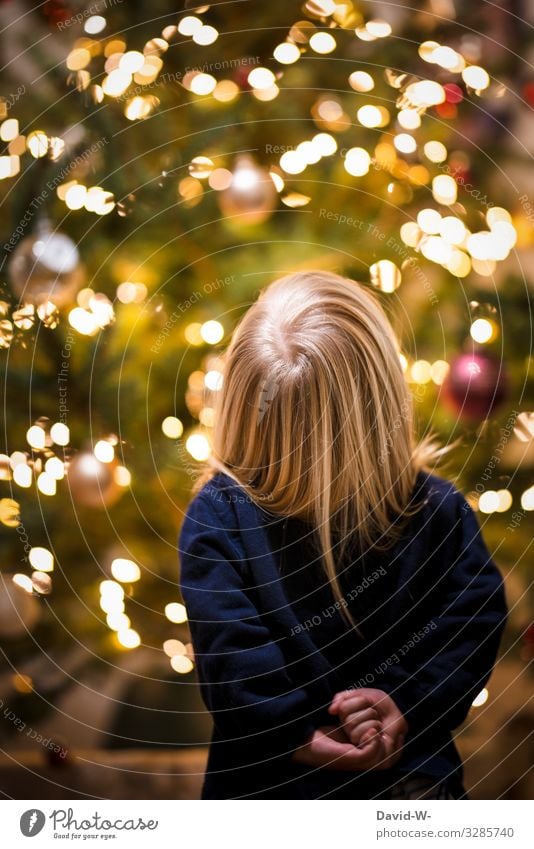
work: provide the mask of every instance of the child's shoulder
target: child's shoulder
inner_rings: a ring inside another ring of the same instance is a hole
[[[418,474],[416,486],[418,495],[423,499],[424,503],[430,507],[433,512],[438,512],[443,515],[449,515],[452,517],[457,517],[460,511],[465,512],[471,509],[463,495],[454,483],[449,480],[426,471],[422,471]]]
[[[219,519],[222,526],[226,527],[230,521],[231,528],[236,524],[240,525],[246,516],[252,515],[250,512],[252,508],[254,518],[259,506],[239,483],[227,474],[222,472],[217,472],[199,489],[189,504],[186,514],[186,520],[193,518],[200,521],[207,519]]]

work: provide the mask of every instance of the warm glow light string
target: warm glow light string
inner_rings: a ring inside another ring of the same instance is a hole
[[[420,78],[409,72],[385,70],[385,83],[395,94],[388,102],[374,97],[380,79],[350,59],[346,94],[322,92],[310,108],[317,131],[282,152],[266,169],[248,155],[228,161],[200,149],[190,162],[188,175],[178,180],[178,195],[188,207],[200,203],[207,187],[216,192],[223,216],[238,216],[244,224],[260,223],[273,213],[278,195],[284,205],[294,209],[308,205],[313,197],[293,186],[296,178],[328,159],[341,158],[347,176],[363,186],[373,171],[382,171],[391,178],[386,191],[394,198],[399,183],[426,198],[431,194],[433,205],[422,204],[412,219],[401,224],[399,234],[409,257],[418,254],[460,279],[473,272],[489,277],[517,245],[517,223],[506,208],[493,206],[486,210],[484,227],[472,230],[465,225],[466,209],[458,200],[458,173],[444,143],[421,132],[429,115],[447,117],[465,98],[502,97],[503,91],[486,70],[448,45],[426,40],[418,46],[418,57],[437,71],[440,79]],[[215,43],[220,33],[202,19],[208,5],[184,16],[145,43],[143,50],[129,50],[125,36],[105,37],[106,15],[92,15],[84,21],[85,36],[76,40],[66,59],[70,82],[100,105],[107,99],[122,104],[125,118],[131,122],[147,120],[161,103],[151,88],[165,82],[165,56],[171,43],[180,36],[203,48]],[[209,99],[222,106],[235,102],[245,88],[260,105],[277,99],[294,65],[308,56],[329,56],[350,38],[365,42],[380,41],[393,35],[389,22],[376,19],[365,20],[351,4],[327,0],[311,0],[303,7],[308,20],[297,21],[272,51],[271,67],[254,65],[243,83],[217,77],[203,69],[187,71],[179,82],[185,95],[203,102]],[[65,473],[65,462],[52,447],[68,445],[66,426],[36,422],[26,433],[31,452],[18,452],[2,458],[2,475],[24,489],[34,481],[42,495],[52,496]],[[222,386],[222,368],[217,356],[209,353],[200,369],[190,374],[186,396],[188,410],[201,426],[185,433],[181,420],[167,415],[162,424],[163,435],[175,441],[184,435],[185,449],[196,462],[208,459],[215,396]],[[17,177],[24,156],[60,161],[65,154],[65,141],[39,128],[23,136],[16,118],[8,117],[0,124],[0,137],[7,150],[0,158],[0,179]],[[142,642],[125,612],[124,584],[131,585],[142,577],[137,563],[120,557],[111,564],[112,579],[101,582],[101,607],[122,648],[133,649]],[[8,348],[16,332],[29,331],[38,317],[49,327],[57,326],[61,292],[25,289],[23,272],[18,293],[22,302],[10,312],[8,303],[1,305],[0,345]],[[70,475],[79,492],[91,477],[112,496],[115,487],[129,487],[130,471],[115,461],[113,439],[105,437],[83,454]],[[115,319],[115,307],[105,294],[81,287],[68,314],[69,325],[79,334],[92,337],[109,327]],[[105,186],[89,185],[70,178],[56,186],[57,196],[71,212],[84,211],[100,216],[124,213],[123,206]],[[33,577],[17,574],[12,580],[27,593],[46,591],[54,560],[50,551],[32,548]],[[444,360],[410,362],[402,355],[402,366],[410,383],[443,385],[450,367]],[[370,265],[370,283],[386,294],[401,286],[403,267],[384,257]],[[185,339],[191,346],[218,345],[226,333],[220,321],[190,322],[183,329]],[[500,332],[495,316],[476,307],[469,335],[481,346],[493,340]],[[191,647],[171,638],[163,645],[175,672],[186,673],[192,668]],[[512,496],[508,490],[486,491],[477,502],[481,512],[502,512],[511,508]],[[120,283],[116,293],[118,304],[143,304],[148,292],[145,284],[128,280]],[[26,245],[31,260],[45,264],[60,235],[50,234]],[[65,292],[77,267],[72,246],[63,244],[69,265],[56,270],[65,277]],[[358,144],[340,151],[336,134],[359,127]],[[164,612],[170,622],[180,624],[187,618],[182,604],[170,602]],[[533,486],[520,496],[523,510],[534,510]],[[13,518],[17,508],[6,504],[2,515]],[[364,146],[365,131],[370,130],[368,147]]]

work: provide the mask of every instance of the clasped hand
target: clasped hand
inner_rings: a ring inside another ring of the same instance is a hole
[[[305,743],[293,753],[293,760],[304,765],[344,771],[372,770],[384,770],[390,768],[400,759],[408,724],[394,701],[384,691],[368,688],[336,693],[328,711],[333,717],[337,716],[340,724],[318,728]]]

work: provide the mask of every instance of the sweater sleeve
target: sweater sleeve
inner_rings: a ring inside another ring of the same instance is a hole
[[[388,668],[383,689],[388,692],[405,716],[413,733],[443,726],[452,731],[465,720],[473,700],[487,682],[494,665],[507,613],[502,578],[484,543],[476,517],[463,497],[455,490],[452,496],[458,505],[453,532],[456,540],[456,555],[435,582],[433,596],[436,601],[436,612],[418,645],[408,647],[397,663]]]
[[[307,739],[315,729],[308,694],[304,689],[295,687],[286,671],[284,655],[256,608],[253,599],[253,588],[246,586],[243,557],[237,547],[238,541],[229,526],[234,515],[229,511],[229,518],[219,515],[214,498],[204,497],[201,492],[190,505],[180,534],[181,590],[186,605],[203,698],[222,737],[249,743],[258,754],[265,753],[271,757],[290,753]]]

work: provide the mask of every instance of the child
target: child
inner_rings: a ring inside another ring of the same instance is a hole
[[[376,299],[363,286],[326,272],[292,274],[270,285],[239,323],[227,353],[223,385],[218,396],[212,462],[186,515],[180,537],[181,587],[188,612],[203,697],[215,723],[202,798],[451,798],[464,796],[461,762],[451,737],[491,673],[506,616],[502,582],[481,537],[475,515],[455,487],[425,470],[438,452],[429,442],[414,443],[411,400],[402,372],[395,335]]]

